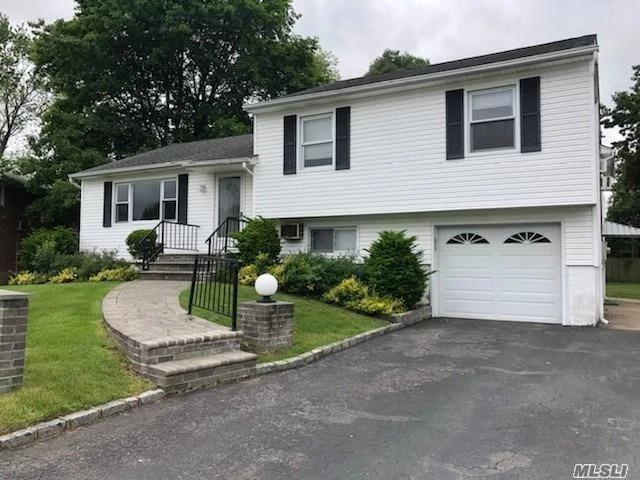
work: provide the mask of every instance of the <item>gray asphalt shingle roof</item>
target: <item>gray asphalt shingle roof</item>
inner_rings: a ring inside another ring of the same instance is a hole
[[[354,87],[404,78],[426,75],[441,72],[501,62],[577,48],[597,45],[597,35],[592,34],[584,36],[500,52],[430,65],[423,67],[399,71],[373,76],[366,76],[339,81],[312,88],[279,98],[287,98]]]
[[[182,143],[177,143],[112,162],[79,172],[81,174],[106,172],[116,169],[141,167],[171,162],[200,162],[218,160],[253,157],[253,134]]]

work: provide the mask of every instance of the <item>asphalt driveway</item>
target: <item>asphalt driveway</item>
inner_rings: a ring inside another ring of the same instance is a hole
[[[19,451],[0,453],[0,476],[4,479],[238,479],[436,479],[571,479],[575,463],[629,463],[629,479],[640,479],[640,333],[588,328],[583,329],[484,322],[439,320],[381,337],[304,368],[173,398]]]

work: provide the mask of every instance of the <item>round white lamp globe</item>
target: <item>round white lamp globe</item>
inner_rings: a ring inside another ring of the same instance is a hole
[[[258,277],[255,282],[254,287],[258,295],[264,297],[258,302],[268,303],[273,301],[270,297],[276,293],[278,288],[278,283],[276,278],[270,274],[266,273],[259,276]]]

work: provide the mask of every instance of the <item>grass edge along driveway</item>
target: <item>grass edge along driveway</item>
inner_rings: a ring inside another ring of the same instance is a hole
[[[302,354],[315,348],[354,336],[389,324],[388,321],[363,315],[313,299],[286,294],[278,293],[273,297],[277,300],[292,302],[295,306],[294,317],[295,324],[294,329],[293,346],[276,352],[259,354],[258,362],[267,362],[284,359]],[[232,319],[209,311],[194,307],[192,314],[201,318],[229,327]],[[259,297],[252,287],[240,285],[238,295],[238,303],[255,300]],[[183,308],[188,309],[189,288],[180,293],[180,303]]]
[[[0,395],[0,435],[22,427],[116,399],[137,394],[151,387],[149,383],[129,370],[125,360],[115,349],[102,324],[101,302],[103,298],[117,283],[106,282],[102,283],[75,283],[56,285],[40,285],[0,287],[4,289],[30,293],[24,383],[18,390]]]
[[[607,282],[606,287],[606,293],[607,297],[616,298],[628,298],[633,299],[640,300],[640,283],[628,282]]]

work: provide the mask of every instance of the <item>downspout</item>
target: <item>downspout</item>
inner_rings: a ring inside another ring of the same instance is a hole
[[[81,185],[77,183],[70,177],[68,177],[68,179],[69,183],[75,187],[79,190],[81,190]]]
[[[242,168],[253,177],[252,180],[252,217],[256,217],[255,210],[256,201],[255,196],[255,172],[248,168],[247,162],[242,162]]]

